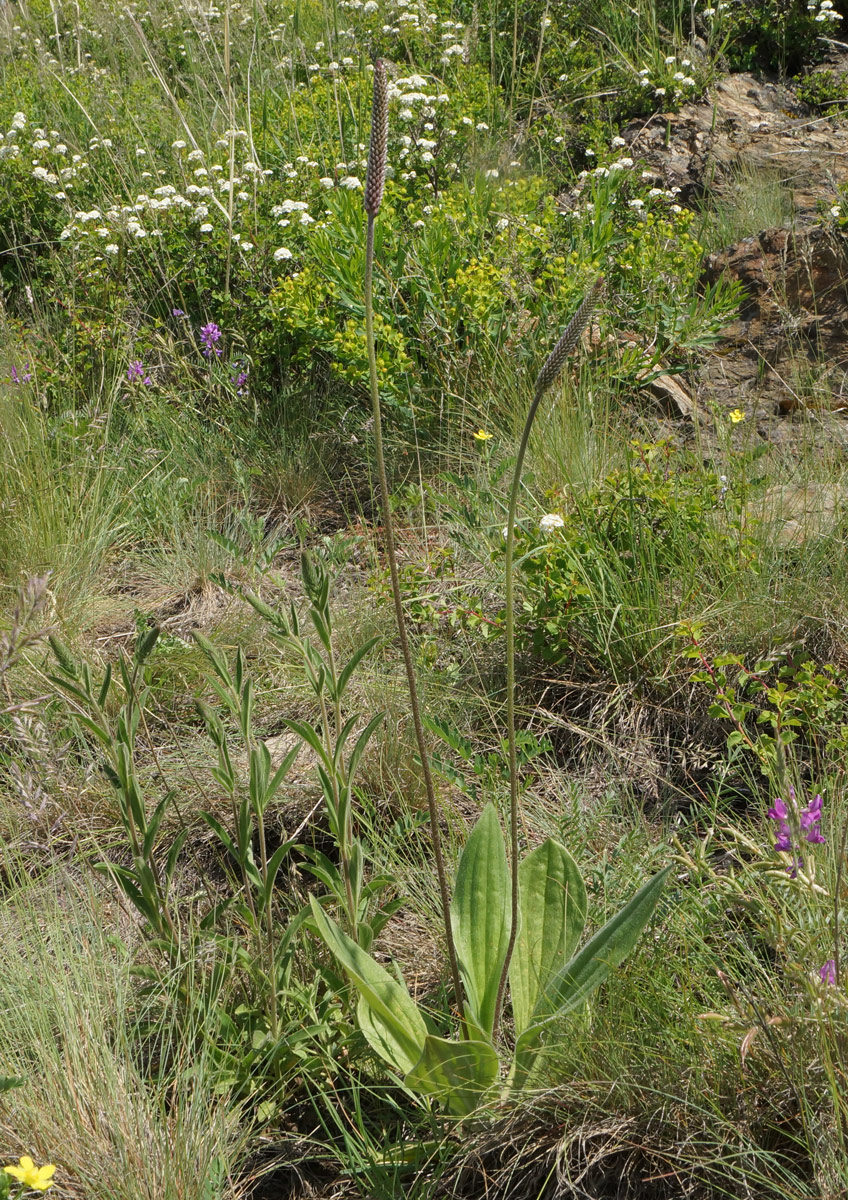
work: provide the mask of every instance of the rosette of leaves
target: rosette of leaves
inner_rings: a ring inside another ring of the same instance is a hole
[[[458,866],[450,915],[463,989],[460,1038],[442,1038],[402,982],[347,936],[313,897],[313,918],[321,935],[359,993],[357,1014],[360,1027],[371,1048],[417,1093],[438,1100],[450,1114],[463,1119],[483,1105],[504,1076],[506,1092],[515,1094],[527,1086],[544,1050],[544,1035],[551,1026],[576,1011],[629,953],[653,913],[669,871],[668,867],[647,881],[618,912],[579,949],[587,919],[587,892],[579,867],[565,846],[550,838],[527,854],[520,863],[519,926],[508,970],[514,1034],[510,1046],[495,1039],[499,985],[511,935],[511,883],[502,828],[493,804],[485,806],[466,844]]]

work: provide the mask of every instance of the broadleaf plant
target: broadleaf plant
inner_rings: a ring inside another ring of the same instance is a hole
[[[657,873],[578,951],[587,918],[587,894],[580,870],[565,847],[549,839],[520,860],[518,842],[519,763],[515,725],[515,681],[513,567],[516,514],[529,435],[543,395],[555,383],[590,318],[602,290],[603,278],[597,278],[539,372],[514,467],[506,535],[507,728],[510,793],[510,860],[495,805],[487,803],[470,834],[459,861],[450,901],[434,792],[399,583],[384,459],[373,319],[374,224],[381,204],[386,169],[387,85],[385,63],[375,63],[371,142],[363,204],[367,215],[365,283],[366,331],[374,421],[374,439],[386,546],[398,632],[406,668],[411,707],[428,806],[450,968],[460,1020],[457,1040],[432,1031],[402,980],[394,977],[368,953],[368,946],[344,933],[314,897],[311,902],[314,926],[359,993],[359,1026],[372,1049],[419,1095],[437,1100],[452,1115],[464,1119],[481,1107],[504,1076],[507,1095],[526,1088],[544,1050],[546,1030],[578,1008],[630,952],[654,912],[670,868]],[[498,1031],[508,981],[516,1036],[509,1045]]]
[[[458,867],[450,913],[450,917],[466,1001],[466,1016],[474,1027],[491,1039],[493,1033],[499,982],[509,943],[511,923],[509,899],[510,880],[502,832],[494,805],[487,804],[468,839]]]

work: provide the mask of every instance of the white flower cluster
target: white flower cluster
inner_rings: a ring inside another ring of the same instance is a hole
[[[671,82],[674,86],[673,91],[675,98],[680,98],[683,89],[691,90],[697,86],[696,79],[679,69],[672,73],[671,80],[666,76],[665,83]],[[652,87],[656,97],[664,97],[668,90],[663,84],[655,85],[651,78],[651,68],[645,67],[638,72],[638,82],[643,88]],[[675,56],[667,56],[663,62],[666,67],[677,66],[677,60]],[[692,66],[691,61],[687,58],[683,58],[680,66],[687,68]]]
[[[834,9],[832,0],[819,0],[818,8],[819,10],[814,19],[818,23],[832,22],[841,20],[841,14]],[[811,13],[815,13],[817,5],[813,2],[807,4],[807,10]]]

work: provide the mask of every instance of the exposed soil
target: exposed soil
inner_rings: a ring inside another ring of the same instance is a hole
[[[848,124],[817,115],[800,103],[791,88],[741,73],[718,82],[701,102],[685,105],[678,114],[657,114],[646,121],[633,121],[624,133],[629,153],[643,169],[654,172],[658,186],[679,188],[682,202],[693,205],[730,199],[741,171],[771,176],[791,198],[792,219],[788,227],[764,229],[708,257],[702,278],[706,285],[729,275],[743,285],[744,297],[738,316],[684,388],[683,397],[655,385],[652,389],[672,416],[689,423],[716,404],[729,410],[740,407],[756,421],[757,437],[782,445],[799,437],[799,423],[792,414],[816,414],[812,430],[806,421],[803,437],[845,445],[848,434],[848,240],[828,213],[836,201],[839,186],[848,183]]]

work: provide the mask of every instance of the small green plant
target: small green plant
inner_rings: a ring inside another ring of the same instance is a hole
[[[229,716],[234,718],[248,754],[248,786],[244,789],[234,767],[224,723],[216,712],[200,701],[198,707],[210,738],[218,753],[218,764],[211,772],[231,803],[232,829],[228,830],[212,812],[204,812],[203,816],[240,872],[244,890],[236,910],[260,942],[265,963],[263,992],[265,996],[269,1031],[274,1044],[279,1040],[278,991],[281,961],[294,930],[290,928],[281,935],[274,913],[273,902],[278,874],[294,843],[285,837],[278,847],[270,854],[266,826],[266,812],[296,759],[300,747],[296,745],[286,754],[278,767],[273,771],[269,749],[255,734],[253,724],[254,684],[246,674],[241,649],[237,652],[234,670],[230,670],[225,656],[200,634],[195,637],[215,672],[211,682]],[[258,841],[258,858],[254,849],[254,835]]]
[[[825,116],[840,116],[844,114],[848,100],[848,72],[844,71],[838,72],[825,69],[807,72],[795,81],[795,92],[799,99]]]
[[[98,683],[88,663],[78,664],[68,649],[55,635],[49,638],[60,672],[49,677],[67,696],[81,729],[94,737],[105,753],[102,768],[116,795],[121,820],[131,853],[131,865],[102,861],[98,868],[111,876],[143,918],[155,942],[174,963],[180,959],[180,936],[170,893],[174,871],[188,832],[184,828],[171,842],[163,863],[160,856],[160,827],[175,794],[169,790],[150,813],[137,769],[135,745],[140,723],[144,721],[149,692],[144,682],[143,668],[158,639],[159,630],[154,628],[138,635],[131,663],[122,656],[118,665],[124,697],[114,720],[108,710],[114,675],[109,663]]]
[[[313,915],[317,928],[359,992],[357,1013],[361,1030],[374,1051],[398,1073],[411,1090],[440,1101],[453,1116],[464,1117],[478,1109],[507,1070],[506,1094],[513,1096],[528,1086],[543,1056],[545,1035],[553,1025],[575,1012],[631,950],[655,909],[670,869],[666,868],[643,885],[626,906],[577,951],[587,918],[586,888],[576,863],[566,849],[551,838],[520,860],[517,936],[513,938],[511,882],[501,826],[494,806],[488,803],[470,835],[457,869],[450,919],[463,984],[462,1017],[463,1038],[444,1038],[409,994],[408,989],[345,935],[313,898]],[[504,965],[508,965],[515,1038],[511,1047],[502,1048],[495,1038]]]
[[[766,815],[776,827],[774,850],[784,857],[785,870],[790,879],[799,879],[807,891],[806,899],[815,911],[822,906],[831,913],[832,975],[824,970],[820,979],[841,985],[842,974],[840,893],[848,834],[848,817],[839,838],[833,896],[816,882],[815,858],[806,846],[826,843],[821,830],[824,791],[833,791],[841,779],[841,774],[826,774],[828,763],[844,756],[848,743],[844,690],[833,667],[818,668],[814,663],[786,664],[775,670],[775,662],[761,662],[749,671],[739,656],[727,654],[709,660],[699,642],[699,629],[684,627],[683,632],[691,643],[685,654],[700,664],[691,677],[713,693],[710,715],[733,726],[727,738],[728,750],[752,757],[775,798]],[[819,911],[816,924],[827,926]],[[803,795],[814,793],[805,805]]]
[[[293,603],[286,614],[276,610],[248,591],[244,597],[266,621],[272,638],[279,647],[299,660],[320,709],[320,730],[306,721],[286,719],[284,723],[314,754],[330,832],[338,852],[338,865],[319,850],[308,851],[311,872],[328,888],[329,894],[345,913],[345,923],[353,939],[367,949],[397,906],[397,901],[381,902],[381,897],[392,881],[384,876],[365,879],[363,847],[356,833],[354,809],[356,771],[370,740],[385,718],[382,712],[375,713],[357,733],[360,717],[344,713],[345,695],[356,670],[382,639],[377,634],[359,645],[343,665],[338,662],[333,627],[330,573],[322,557],[305,551],[301,557],[302,581],[309,604],[308,617],[318,641],[316,646],[304,628]],[[331,555],[333,546],[324,552]]]
[[[796,662],[781,661],[780,657],[762,660],[748,668],[740,655],[724,654],[709,658],[701,643],[702,627],[684,624],[679,633],[689,641],[683,655],[698,664],[690,678],[705,687],[712,697],[708,715],[733,726],[726,739],[729,751],[751,755],[765,779],[783,786],[786,781],[779,778],[780,755],[792,752],[818,776],[833,757],[840,758],[848,747],[848,714],[843,677],[832,664],[817,665],[811,658]]]
[[[80,731],[93,736],[103,753],[101,768],[114,789],[130,862],[103,859],[94,865],[113,880],[143,919],[149,945],[159,957],[139,968],[151,993],[163,999],[173,990],[180,1000],[185,1026],[200,1029],[221,1084],[244,1096],[279,1083],[287,1070],[300,1064],[302,1028],[318,1033],[322,1022],[302,1020],[311,1007],[320,1006],[320,999],[299,992],[292,975],[293,940],[303,918],[281,923],[274,901],[280,872],[296,842],[284,837],[272,853],[267,841],[266,814],[289,772],[300,748],[297,744],[273,770],[269,750],[255,734],[253,722],[254,688],[239,650],[232,670],[223,655],[200,634],[197,639],[214,671],[212,683],[228,717],[234,720],[247,754],[247,782],[235,767],[225,722],[209,704],[197,703],[217,755],[213,776],[231,804],[231,829],[209,811],[201,814],[218,839],[241,882],[226,899],[216,897],[200,869],[207,905],[196,922],[181,920],[174,880],[190,832],[171,787],[151,809],[139,770],[137,738],[142,728],[147,746],[153,747],[146,720],[153,698],[144,672],[160,633],[155,627],[138,634],[132,660],[119,659],[119,687],[109,664],[98,681],[88,663],[79,663],[56,637],[50,639],[60,672],[50,677],[65,693]],[[292,1028],[284,1013],[283,992],[298,1015]],[[164,831],[166,818],[176,816],[182,826],[176,833]],[[273,1100],[264,1100],[266,1114],[273,1109]],[[165,779],[154,748],[158,775]],[[196,970],[198,956],[207,966]]]
[[[756,0],[752,3],[735,0],[717,0],[713,11],[716,17],[715,32],[723,38],[727,58],[734,69],[749,70],[753,68],[778,71],[782,74],[795,74],[804,63],[822,57],[824,48],[821,39],[832,36],[842,17],[831,0]]]
[[[671,629],[705,603],[705,596],[720,594],[734,578],[753,567],[754,546],[744,520],[744,488],[729,489],[717,473],[703,468],[694,455],[675,452],[670,443],[634,443],[628,449],[627,462],[585,493],[555,495],[564,511],[545,514],[536,527],[522,527],[520,569],[523,584],[522,643],[547,662],[557,664],[577,658],[591,670],[611,672],[619,680],[648,677],[662,681],[677,658]]]

